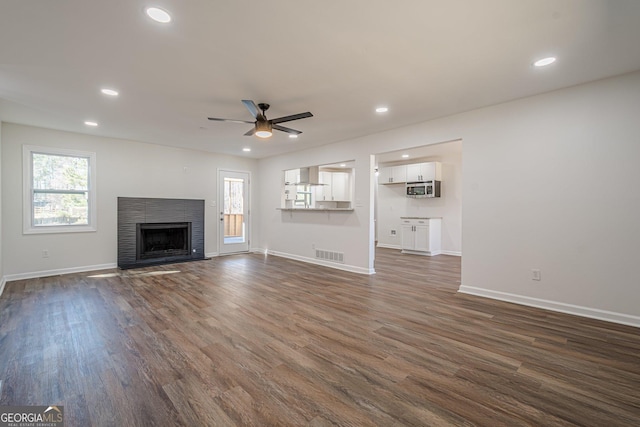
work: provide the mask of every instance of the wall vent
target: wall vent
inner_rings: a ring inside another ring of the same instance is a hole
[[[329,261],[333,262],[344,263],[344,253],[317,249],[315,251],[315,258],[318,259]]]

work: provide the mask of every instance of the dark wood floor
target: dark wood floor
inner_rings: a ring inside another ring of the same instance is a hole
[[[236,425],[347,426],[459,425],[513,426],[637,426],[640,418],[640,333],[638,329],[459,294],[460,258],[447,256],[417,257],[379,248],[376,260],[377,275],[366,276],[256,254],[221,257],[206,261],[124,271],[114,270],[11,282],[0,299],[0,405],[64,405],[67,426],[228,426]]]

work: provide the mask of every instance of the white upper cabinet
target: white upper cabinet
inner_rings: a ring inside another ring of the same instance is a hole
[[[407,176],[406,178],[407,182],[426,181],[441,180],[441,162],[429,162],[427,163],[422,163],[412,164],[406,165],[407,172]]]
[[[316,201],[351,201],[351,195],[350,174],[346,172],[334,172],[320,171],[319,178],[320,183],[325,185],[316,187]]]
[[[332,200],[341,201],[351,201],[350,187],[350,176],[348,173],[340,172],[333,172],[332,175],[331,188],[331,192]]]
[[[398,166],[381,167],[379,170],[378,179],[378,184],[392,184],[403,183],[407,182],[407,165],[402,165]]]
[[[296,183],[300,181],[300,169],[292,169],[290,170],[285,170],[285,185],[288,185]]]

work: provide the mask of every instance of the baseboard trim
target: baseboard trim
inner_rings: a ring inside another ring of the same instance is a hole
[[[377,247],[383,248],[396,249],[401,250],[401,246],[399,245],[387,244],[383,243],[379,243],[378,242]]]
[[[249,253],[259,253],[264,254],[266,253],[264,249],[256,248],[251,248],[249,251]],[[205,253],[205,257],[208,258],[212,258],[221,256],[219,252],[212,252],[210,253]],[[245,252],[237,252],[240,253],[247,253]]]
[[[462,255],[462,253],[458,251],[447,251],[443,250],[442,249],[441,254],[455,256],[461,257]]]
[[[340,264],[314,259],[316,258],[305,257],[297,255],[281,252],[269,250],[265,250],[265,254],[277,256],[312,264],[324,266],[340,270],[361,274],[371,275],[376,273],[374,269],[368,269],[344,264]]]
[[[443,250],[439,251],[434,251],[432,255],[437,255],[441,254],[455,256],[461,257],[462,253],[459,251],[452,251]],[[375,247],[384,248],[402,250],[402,248],[400,245],[396,245],[383,243],[378,243]]]
[[[0,279],[0,297],[1,297],[5,287],[7,281],[5,276]]]
[[[498,300],[544,309],[552,311],[616,323],[640,328],[640,317],[631,315],[569,304],[524,296],[462,285],[457,292]]]
[[[18,280],[46,277],[66,274],[77,273],[101,270],[112,269],[117,268],[117,264],[113,263],[103,264],[86,266],[43,271],[6,275],[5,278],[7,282]]]

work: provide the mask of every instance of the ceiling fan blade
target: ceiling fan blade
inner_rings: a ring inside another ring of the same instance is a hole
[[[306,113],[302,113],[291,115],[269,120],[272,124],[280,123],[295,120],[311,117],[314,115],[310,112],[304,112]]]
[[[273,126],[272,124],[272,129],[274,129],[285,132],[290,134],[297,135],[301,134],[303,132],[275,124]]]
[[[232,122],[239,123],[247,123],[251,124],[255,122],[251,121],[241,120],[232,119],[214,118],[209,117],[208,119],[214,121]]]
[[[250,100],[242,100],[242,102],[246,107],[254,118],[255,118],[259,121],[263,121],[266,120],[263,114],[254,101]]]
[[[253,128],[244,134],[244,136],[252,136],[254,135],[256,131],[256,127],[254,126]]]

